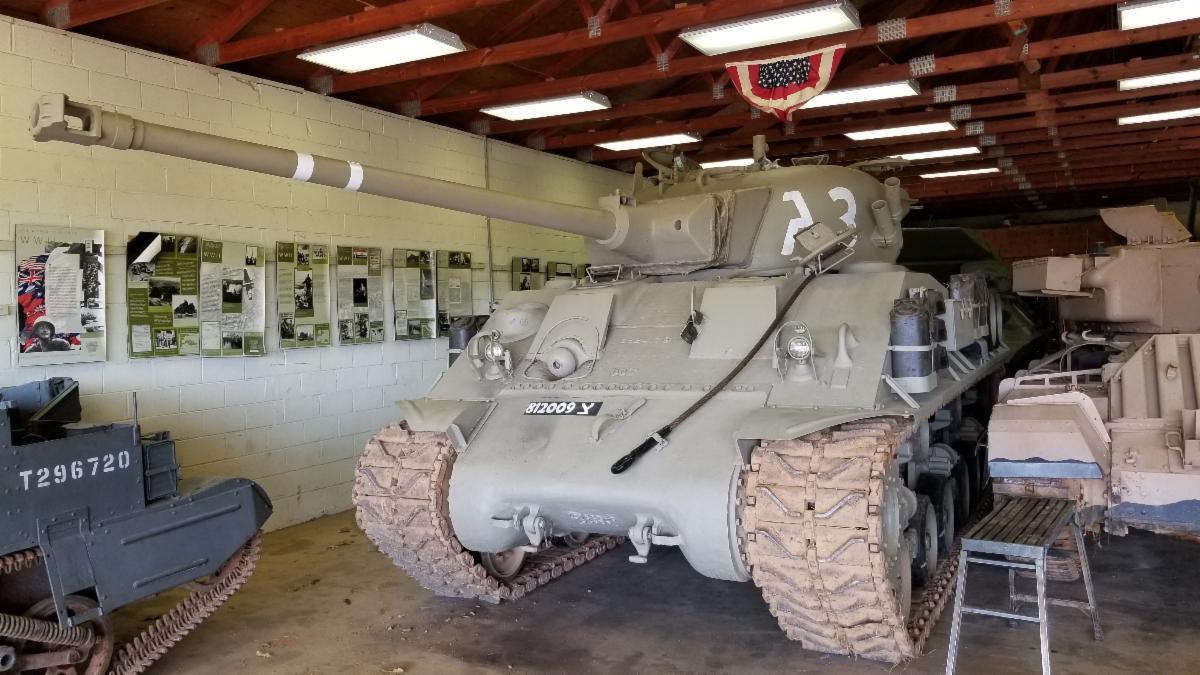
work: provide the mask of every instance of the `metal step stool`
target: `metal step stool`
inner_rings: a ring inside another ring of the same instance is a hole
[[[969,530],[962,536],[949,648],[945,673],[951,675],[955,673],[962,615],[967,613],[1039,624],[1041,660],[1043,675],[1051,674],[1047,604],[1078,608],[1092,619],[1094,639],[1103,640],[1082,532],[1074,518],[1074,503],[1066,500],[1039,498],[1012,498]],[[1088,602],[1046,597],[1045,563],[1048,552],[1064,526],[1071,527],[1077,548]],[[1008,568],[1008,597],[1010,611],[1006,612],[965,605],[967,570],[970,563]],[[1016,569],[1033,570],[1036,578],[1037,596],[1017,594],[1015,588]],[[1017,613],[1018,602],[1037,602],[1038,614],[1033,616]],[[1005,558],[983,557],[979,555],[1000,556]],[[1006,558],[1017,558],[1023,561],[1014,561]]]

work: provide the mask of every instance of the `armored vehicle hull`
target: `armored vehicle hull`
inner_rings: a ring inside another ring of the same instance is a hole
[[[150,151],[538,225],[584,236],[592,262],[587,281],[509,295],[424,399],[402,402],[397,422],[372,439],[358,465],[354,495],[359,525],[384,553],[436,594],[497,602],[517,598],[628,540],[633,563],[645,562],[655,546],[678,546],[700,574],[758,584],[787,635],[813,649],[895,662],[918,654],[944,603],[956,532],[983,494],[977,442],[994,376],[1006,359],[999,304],[979,274],[955,275],[947,286],[896,265],[909,199],[895,178],[883,182],[855,169],[826,166],[781,167],[765,158],[761,142],[751,169],[709,173],[678,154],[647,154],[658,175],[634,174],[634,191],[605,197],[594,210],[507,195],[348,162],[150,124],[57,97],[45,97],[33,113],[34,138]]]
[[[1062,350],[1038,359],[1001,385],[1001,399],[989,427],[992,475],[997,478],[997,492],[1004,495],[1045,495],[1076,500],[1087,528],[1123,534],[1131,527],[1175,535],[1200,536],[1200,433],[1197,416],[1200,386],[1200,247],[1171,214],[1159,214],[1152,205],[1100,211],[1108,226],[1128,241],[1099,255],[1044,258],[1016,263],[1013,287],[1023,294],[1056,298],[1066,328]]]
[[[253,569],[258,553],[258,530],[272,510],[269,500],[254,483],[244,480],[178,480],[173,443],[166,433],[140,436],[136,425],[78,425],[80,410],[77,385],[66,377],[0,389],[0,400],[8,413],[0,417],[0,471],[7,485],[0,493],[0,510],[8,514],[0,538],[0,672],[37,672],[128,675],[142,672],[242,586]],[[108,615],[116,609],[158,593],[201,580],[187,599],[124,646],[116,646]]]

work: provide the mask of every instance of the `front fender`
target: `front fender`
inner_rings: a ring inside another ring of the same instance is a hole
[[[495,405],[491,401],[446,400],[423,398],[398,402],[401,412],[400,419],[409,430],[416,431],[446,433],[459,451],[464,451],[482,421]]]

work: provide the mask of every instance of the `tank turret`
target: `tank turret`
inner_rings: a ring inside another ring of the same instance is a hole
[[[646,153],[653,177],[636,168],[631,191],[602,198],[595,208],[567,206],[149,123],[52,96],[39,101],[31,124],[35,138],[153,152],[536,225],[585,237],[590,261],[588,278],[509,294],[424,397],[399,403],[398,420],[371,439],[356,468],[354,498],[359,525],[380,550],[433,593],[495,602],[514,600],[628,540],[631,563],[644,563],[655,547],[677,546],[695,570],[711,578],[756,582],[787,635],[809,648],[894,662],[919,655],[946,598],[956,532],[982,494],[978,433],[986,419],[989,379],[1007,360],[996,299],[978,275],[958,275],[949,286],[895,264],[901,248],[901,222],[911,202],[896,178],[880,181],[854,168],[818,165],[784,167],[767,159],[760,141],[750,168],[710,171],[673,152]]]
[[[601,199],[597,208],[586,208],[530,198],[315,155],[146,122],[93,105],[73,102],[61,94],[42,96],[32,111],[31,130],[34,139],[157,153],[252,171],[269,175],[535,225],[585,237],[593,266],[619,265],[645,275],[686,273],[708,268],[727,268],[752,271],[793,269],[804,251],[796,247],[796,237],[818,224],[868,243],[855,248],[855,259],[894,262],[900,250],[899,224],[911,203],[895,178],[884,185],[864,172],[836,166],[804,166],[766,171],[762,160],[750,170],[706,171],[693,164],[662,170],[656,178],[641,180],[632,194],[617,194]]]

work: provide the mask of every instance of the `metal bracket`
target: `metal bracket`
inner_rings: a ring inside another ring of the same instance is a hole
[[[970,136],[977,136],[983,134],[985,127],[984,121],[971,121],[966,124],[964,128],[965,135]]]
[[[520,547],[527,552],[534,553],[539,551],[543,543],[549,539],[550,533],[549,523],[546,519],[538,514],[538,508],[534,507],[521,521],[522,528],[530,543],[528,546]]]
[[[636,554],[628,557],[629,562],[637,564],[646,564],[652,545],[669,546],[678,546],[682,544],[682,535],[662,535],[659,530],[660,524],[652,518],[639,515],[635,523],[628,532],[629,541],[635,546]]]
[[[601,17],[597,15],[588,17],[587,22],[588,34],[589,38],[596,38],[601,36],[602,22]]]
[[[957,89],[956,85],[944,85],[933,88],[933,95],[934,103],[947,103],[957,101]]]
[[[934,74],[936,68],[936,56],[931,54],[914,58],[909,61],[910,72],[913,77],[917,77]]]
[[[879,22],[876,26],[877,32],[877,44],[901,40],[907,38],[907,19],[902,17],[887,20]]]
[[[1012,4],[1011,0],[994,0],[994,10],[996,18],[1010,15],[1012,12]]]
[[[669,72],[670,60],[671,54],[665,51],[656,54],[655,59],[656,67],[659,72],[665,73]],[[714,98],[718,98],[716,95]]]
[[[914,398],[907,392],[890,376],[882,373],[881,378],[895,394],[901,398],[909,408],[918,409],[920,406]]]
[[[969,104],[962,104],[952,107],[950,112],[952,121],[960,121],[969,120],[972,115],[972,106]]]

